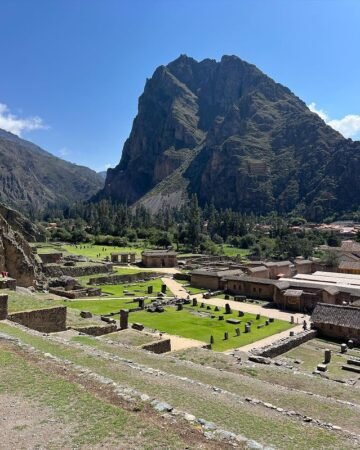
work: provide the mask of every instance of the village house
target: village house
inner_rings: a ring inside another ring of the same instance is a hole
[[[316,304],[316,306],[311,317],[312,325],[322,337],[347,340],[351,339],[358,344],[360,343],[360,308],[341,305],[331,305],[322,303]]]
[[[250,267],[246,269],[246,273],[250,276],[252,277],[263,278],[270,278],[270,269],[263,265],[262,266]]]
[[[294,262],[295,266],[296,273],[299,274],[311,274],[313,271],[313,262],[310,260],[305,259],[301,258],[296,258]]]
[[[264,264],[269,270],[269,278],[273,279],[277,279],[280,277],[287,277],[291,276],[291,262],[289,261],[280,261],[276,262],[267,262]]]
[[[170,250],[146,250],[142,252],[142,263],[144,267],[152,268],[153,267],[177,267],[177,252]]]
[[[338,270],[341,273],[355,274],[360,275],[360,260],[358,261],[343,261],[339,263]]]

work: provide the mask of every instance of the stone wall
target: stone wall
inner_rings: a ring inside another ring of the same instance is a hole
[[[0,320],[4,320],[7,319],[8,313],[8,295],[4,294],[1,294],[0,297]]]
[[[83,333],[94,336],[99,336],[115,332],[117,331],[117,327],[116,324],[109,324],[107,325],[98,326],[78,327],[73,327],[73,329],[82,333]]]
[[[153,342],[149,344],[142,345],[142,349],[155,353],[159,354],[169,352],[171,351],[171,340],[169,339],[163,339],[165,340],[161,340]]]
[[[59,287],[55,287],[57,288],[49,288],[49,292],[59,296],[65,297],[71,299],[75,299],[79,298],[88,297],[101,296],[101,289],[89,288],[78,289],[72,290],[64,290],[66,289]]]
[[[102,273],[107,273],[112,272],[112,264],[103,264],[79,266],[67,266],[54,264],[44,265],[44,273],[49,277],[55,278],[59,277],[63,275],[72,277],[89,276],[94,275]]]
[[[134,282],[140,280],[148,280],[156,278],[159,278],[164,275],[159,273],[153,272],[141,272],[133,274],[112,275],[92,278],[90,278],[89,283],[91,285],[114,284]]]
[[[191,275],[186,273],[178,272],[180,273],[175,273],[173,276],[175,280],[180,280],[189,281],[190,283],[191,279]]]
[[[270,345],[252,351],[252,353],[258,356],[268,357],[272,358],[284,353],[312,339],[317,336],[317,330],[306,330],[294,336],[290,336],[279,340]]]
[[[5,289],[16,290],[16,280],[12,278],[0,278],[0,289]]]
[[[358,334],[358,330],[351,328],[343,326],[332,325],[324,323],[316,323],[316,321],[313,325],[318,332],[319,336],[332,339],[346,341],[350,339],[354,341],[356,345],[360,345],[360,337]]]
[[[39,253],[38,255],[40,258],[43,264],[46,264],[55,263],[59,262],[63,255],[61,252],[53,252],[49,253]]]
[[[8,315],[8,319],[12,321],[20,324],[29,328],[34,329],[41,332],[48,333],[62,331],[66,330],[66,318],[67,308],[62,306],[58,307],[48,308],[45,309],[28,311],[13,313]]]
[[[198,288],[208,289],[213,290],[219,290],[220,286],[220,277],[213,275],[214,276],[209,275],[195,274],[191,274],[191,286]]]

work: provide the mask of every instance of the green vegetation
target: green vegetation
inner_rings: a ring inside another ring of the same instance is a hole
[[[110,257],[111,253],[120,252],[135,252],[139,257],[144,248],[141,246],[133,246],[127,247],[109,246],[89,244],[80,244],[78,245],[63,245],[62,248],[67,252],[71,254],[75,254],[84,256],[93,259],[103,259],[107,256]]]
[[[139,269],[135,268],[119,267],[115,267],[113,271],[114,272],[112,272],[108,274],[104,273],[77,277],[77,280],[84,285],[88,283],[90,278],[99,278],[110,275],[130,275],[138,273],[144,271],[150,271],[150,269]],[[155,269],[151,269],[152,272]]]
[[[60,306],[64,305],[64,300],[54,300],[51,295],[41,294],[37,293],[32,295],[24,294],[14,291],[8,290],[3,290],[4,293],[8,294],[8,309],[10,313],[27,310],[36,309],[41,309],[56,306]]]
[[[276,320],[268,326],[257,329],[257,325],[265,324],[265,317],[257,321],[255,315],[246,313],[243,317],[239,318],[237,312],[226,315],[223,310],[219,312],[215,312],[213,306],[211,311],[206,310],[206,308],[194,307],[189,307],[177,312],[174,307],[167,307],[164,313],[151,313],[144,311],[131,313],[129,318],[130,322],[138,322],[143,324],[149,328],[192,339],[199,340],[205,343],[210,343],[210,336],[214,336],[214,342],[212,349],[216,351],[222,351],[246,345],[269,336],[291,328],[291,324],[280,320]],[[250,334],[244,332],[245,322],[253,321]],[[236,318],[242,322],[238,325],[228,324],[225,319]],[[241,336],[236,336],[235,330],[238,326],[241,331]],[[229,332],[229,339],[224,341],[224,332]],[[224,320],[217,320],[220,315],[224,315]],[[211,315],[216,316],[211,319]]]
[[[222,253],[226,256],[232,257],[236,257],[239,256],[243,258],[246,258],[251,252],[249,249],[239,248],[229,244],[225,244],[218,247],[220,247],[221,254]]]
[[[125,309],[134,308],[138,306],[138,302],[133,302],[133,299],[131,297],[127,299],[109,300],[105,299],[81,300],[73,300],[66,302],[66,306],[71,309],[82,311],[81,310],[89,311],[94,314],[99,315],[108,314],[112,312],[117,312],[121,309]],[[150,300],[147,300],[146,303],[150,303]]]
[[[102,292],[110,295],[114,297],[126,297],[126,291],[135,295],[133,296],[148,296],[148,287],[151,286],[153,287],[153,294],[149,294],[152,296],[156,296],[157,293],[161,291],[162,282],[161,279],[157,279],[144,282],[138,282],[122,284],[114,285],[101,285]],[[167,290],[168,294],[172,295],[171,291]]]

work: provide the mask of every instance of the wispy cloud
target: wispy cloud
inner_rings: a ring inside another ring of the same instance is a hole
[[[311,111],[317,114],[330,126],[341,133],[346,138],[360,139],[360,115],[355,115],[353,114],[347,115],[340,119],[331,119],[325,111],[321,109],[317,108],[316,103],[312,101],[308,106]]]
[[[7,105],[0,102],[0,128],[10,132],[19,136],[25,131],[31,131],[39,129],[44,129],[48,128],[40,117],[36,116],[23,118],[17,116],[11,113]]]

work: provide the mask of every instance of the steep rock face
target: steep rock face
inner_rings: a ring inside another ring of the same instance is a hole
[[[181,201],[190,193],[196,192],[202,204],[214,200],[216,207],[228,207],[246,212],[267,213],[274,210],[284,213],[295,210],[315,220],[333,212],[351,210],[359,206],[359,165],[360,143],[347,140],[327,125],[287,88],[275,82],[255,67],[234,56],[224,56],[219,63],[209,59],[199,62],[184,55],[169,64],[158,68],[151,79],[146,82],[145,90],[139,101],[139,110],[129,138],[126,142],[119,165],[108,172],[104,189],[98,196],[131,203],[138,202],[159,207],[169,200],[172,205],[175,198]]]
[[[134,121],[131,133],[124,146],[121,162],[116,168],[108,170],[104,190],[100,195],[119,199],[132,203],[138,199],[151,189],[160,181],[169,175],[178,168],[186,157],[189,149],[193,149],[202,139],[204,134],[198,127],[198,104],[196,95],[183,83],[173,75],[168,68],[162,66],[157,69],[151,79],[147,81],[144,93],[139,100],[139,112]]]
[[[15,231],[19,233],[28,241],[33,242],[40,241],[44,241],[45,237],[42,233],[32,222],[17,211],[14,210],[1,204],[0,205],[0,215],[11,227]]]
[[[0,216],[0,271],[4,271],[9,272],[9,276],[16,279],[18,285],[26,287],[34,285],[35,280],[40,277],[40,269],[34,258],[30,247],[28,243],[20,232],[21,227],[17,217],[17,224],[18,230],[15,230],[4,217],[1,213]],[[1,205],[1,212],[13,219],[16,213],[10,211],[10,212],[6,214],[6,208]]]
[[[8,132],[0,129],[0,201],[21,211],[28,211],[45,207],[49,203],[66,203],[88,199],[103,187],[103,181],[100,176],[90,169],[67,162],[50,154],[39,147]]]

